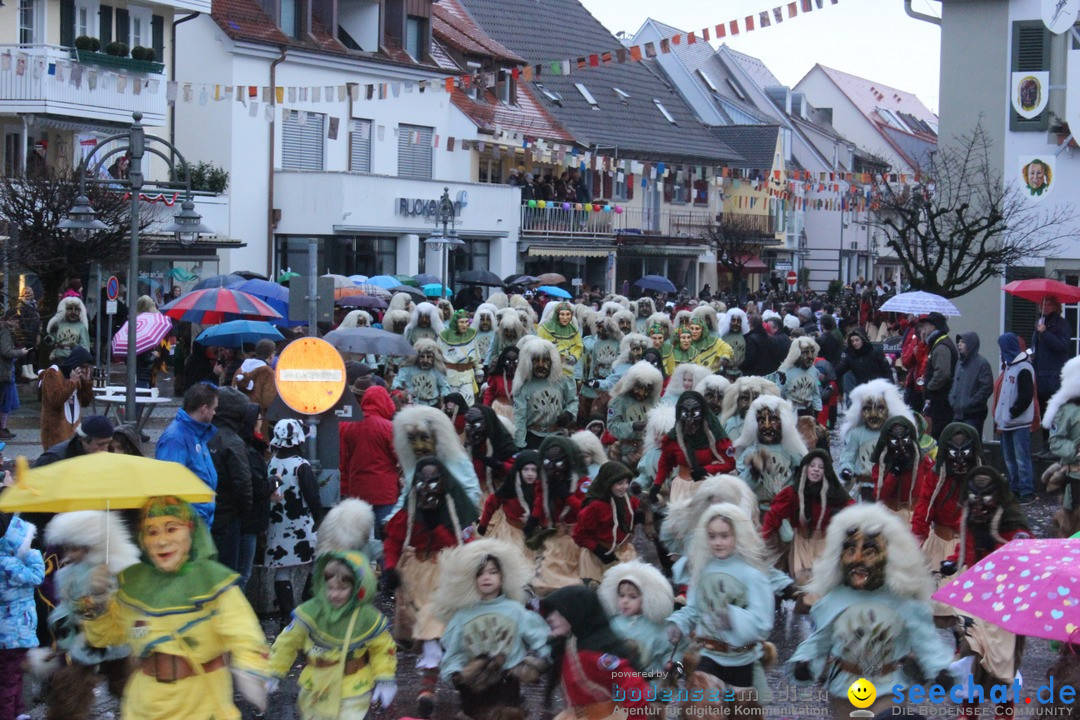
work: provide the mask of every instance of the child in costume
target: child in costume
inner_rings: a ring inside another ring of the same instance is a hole
[[[901,516],[905,523],[910,525],[915,502],[918,498],[923,484],[936,484],[933,457],[922,453],[915,426],[902,416],[889,418],[884,424],[874,453],[875,463],[870,473],[873,484],[873,500],[882,503]]]
[[[520,686],[536,681],[549,665],[548,630],[540,616],[525,607],[526,586],[532,575],[531,565],[512,544],[493,539],[483,539],[448,551],[441,557],[439,584],[433,605],[437,615],[447,622],[441,641],[444,653],[440,667],[441,679],[451,682],[458,689],[463,714],[474,720],[487,720],[495,718],[524,720],[525,714]]]
[[[667,636],[665,620],[674,610],[673,593],[669,581],[654,567],[637,559],[610,567],[605,573],[597,594],[606,611],[612,629],[634,653],[633,664],[644,672],[656,676],[665,670],[665,664],[673,657],[672,648]]]
[[[775,656],[775,650],[766,641],[774,622],[774,599],[762,540],[745,511],[729,502],[709,506],[702,516],[691,540],[689,554],[691,581],[686,606],[668,617],[668,639],[674,646],[687,636],[703,647],[696,667],[688,668],[689,677],[688,688],[705,692],[704,708],[717,708],[715,692],[722,698],[729,689],[735,693],[734,701],[718,705],[724,715],[739,706],[744,709],[757,708],[767,691],[763,663]]]
[[[407,390],[415,403],[431,407],[438,407],[444,397],[452,392],[447,380],[447,368],[440,348],[434,339],[417,339],[413,344],[417,355],[406,359],[395,376],[391,386],[391,390],[402,389]]]
[[[56,515],[45,528],[46,547],[61,548],[63,560],[56,576],[57,606],[50,612],[48,620],[61,661],[51,674],[52,688],[63,688],[63,692],[49,692],[47,718],[51,720],[79,720],[86,718],[92,706],[99,674],[107,679],[110,692],[119,700],[129,675],[126,664],[131,649],[126,645],[98,648],[88,644],[83,629],[82,613],[87,609],[80,601],[89,595],[94,568],[104,564],[108,569],[110,590],[115,590],[116,574],[139,562],[139,553],[119,515],[98,511],[82,511]]]
[[[572,531],[584,498],[584,486],[589,480],[579,449],[568,437],[550,436],[541,443],[539,453],[541,457],[540,486],[536,495],[531,515],[524,529],[528,546],[540,553],[539,565],[532,583],[532,590],[541,597],[560,587],[581,584],[579,571],[580,549],[572,538]]]
[[[39,646],[36,634],[37,616],[34,597],[35,589],[45,579],[45,565],[40,551],[30,547],[37,529],[19,517],[0,512],[0,678],[0,720],[15,720],[22,715],[23,691],[23,665],[29,648]]]
[[[396,648],[386,619],[373,604],[377,588],[374,571],[365,555],[354,551],[332,551],[319,556],[314,569],[313,597],[297,607],[292,621],[276,639],[271,650],[269,670],[274,679],[269,684],[271,692],[291,668],[298,653],[303,652],[307,662],[299,677],[298,709],[301,720],[364,720],[372,704],[378,703],[385,708],[393,701],[397,688],[394,678],[397,665]]]
[[[687,362],[668,369],[666,373],[670,379],[661,398],[661,403],[675,405],[682,393],[690,390],[694,390],[701,381],[710,376],[710,371],[706,368],[691,362]]]
[[[721,427],[719,421],[708,408],[703,395],[690,389],[682,394],[676,404],[676,423],[674,428],[663,441],[656,477],[650,492],[651,499],[655,502],[662,486],[672,474],[669,497],[671,503],[694,494],[698,482],[710,475],[731,472],[735,467],[735,453],[730,440]]]
[[[598,585],[602,579],[604,570],[621,561],[627,561],[636,557],[636,552],[631,541],[633,536],[638,502],[637,498],[629,495],[630,482],[633,477],[632,471],[620,462],[610,461],[602,465],[596,477],[592,479],[581,505],[573,531],[573,539],[581,548],[579,567],[580,576],[587,585]]]
[[[129,644],[138,663],[125,688],[120,714],[126,720],[240,720],[241,714],[233,702],[234,682],[242,694],[260,710],[265,709],[266,638],[232,571],[215,561],[216,555],[208,530],[190,504],[171,496],[148,499],[141,511],[139,543],[143,551],[142,561],[119,573],[119,590],[111,594],[108,567],[100,566],[91,576],[90,593],[78,602],[85,610],[84,628],[89,645],[103,647]]]
[[[516,456],[510,475],[485,501],[477,527],[477,534],[506,542],[516,547],[523,556],[531,560],[534,554],[525,544],[524,528],[534,505],[541,458],[537,451],[525,450]]]
[[[812,337],[797,337],[792,341],[786,358],[778,368],[783,379],[782,396],[791,403],[797,415],[808,415],[815,416],[822,410],[821,389],[821,378],[815,363],[819,347]]]

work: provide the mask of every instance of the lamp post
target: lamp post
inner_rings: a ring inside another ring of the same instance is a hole
[[[445,300],[447,289],[447,284],[449,277],[449,266],[448,261],[449,251],[466,244],[458,237],[455,225],[455,206],[449,195],[449,188],[444,186],[444,192],[438,204],[435,217],[436,230],[424,242],[440,253],[441,298]]]
[[[111,228],[97,218],[86,194],[86,185],[121,186],[130,194],[130,232],[128,276],[126,299],[128,307],[128,341],[125,414],[128,420],[136,419],[136,316],[140,211],[140,193],[146,185],[167,189],[181,186],[174,178],[178,168],[183,170],[185,197],[172,223],[164,228],[165,232],[173,233],[181,244],[188,245],[194,243],[200,233],[210,232],[201,222],[201,217],[194,209],[188,164],[176,148],[165,139],[146,135],[141,123],[142,113],[134,112],[132,125],[127,132],[113,135],[101,140],[79,165],[79,195],[67,218],[57,225],[68,230],[77,241],[85,241],[95,232]],[[142,174],[142,160],[148,152],[165,160],[170,172],[170,181],[147,181]],[[127,178],[99,178],[100,170],[110,158],[124,152],[130,160]],[[95,159],[100,151],[114,141],[118,145]],[[166,147],[172,156],[153,146],[154,142]]]

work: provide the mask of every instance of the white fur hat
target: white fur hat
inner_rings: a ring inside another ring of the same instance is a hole
[[[642,613],[652,624],[663,624],[674,608],[673,591],[671,585],[658,569],[640,560],[636,559],[631,561],[616,564],[606,571],[598,591],[599,599],[610,617],[618,614],[617,599],[619,585],[624,582],[632,583],[642,593]]]

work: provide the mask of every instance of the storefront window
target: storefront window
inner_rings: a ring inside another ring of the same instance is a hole
[[[321,274],[327,272],[349,276],[356,274],[371,276],[383,274],[392,275],[396,273],[396,257],[397,239],[393,237],[363,236],[334,236],[318,238],[317,266]],[[277,242],[277,265],[279,273],[287,268],[304,275],[308,267],[308,237],[278,237]]]

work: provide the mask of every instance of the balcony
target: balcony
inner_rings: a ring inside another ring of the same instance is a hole
[[[521,206],[521,224],[523,236],[540,236],[551,239],[610,239],[614,236],[631,236],[696,239],[716,223],[714,214],[707,211],[624,209],[620,212],[593,212],[565,210],[561,207],[540,209]]]
[[[132,112],[143,112],[143,124],[153,127],[164,125],[166,116],[166,96],[165,79],[159,74],[111,70],[73,60],[71,49],[52,45],[0,45],[0,55],[11,53],[13,66],[11,72],[0,72],[0,114],[35,114],[73,117],[86,121],[112,122],[129,126]],[[81,83],[72,85],[72,70],[81,67]],[[62,81],[58,81],[55,71],[59,62],[66,62]],[[123,93],[118,91],[118,76],[124,76],[126,85]],[[141,88],[140,94],[134,94],[134,83],[151,80]],[[21,57],[25,57],[25,72],[19,76],[17,69]]]
[[[201,223],[211,231],[211,236],[225,238],[229,236],[230,208],[228,196],[194,192],[195,209],[201,216]],[[183,199],[184,195],[183,191],[178,191],[173,207],[168,206],[163,200],[173,202],[174,192],[163,193],[159,201],[157,192],[145,193],[146,199],[150,200],[149,208],[142,211],[153,219],[143,232],[148,235],[164,235],[162,228],[173,222],[173,217],[180,208],[179,204]],[[144,203],[143,208],[148,208]]]

